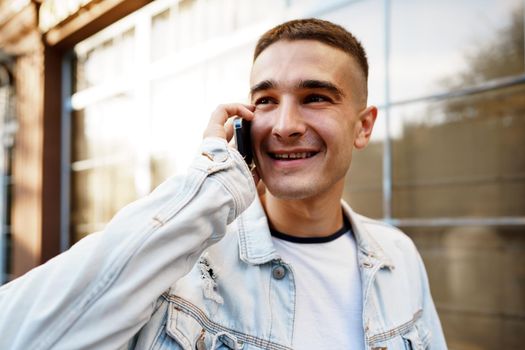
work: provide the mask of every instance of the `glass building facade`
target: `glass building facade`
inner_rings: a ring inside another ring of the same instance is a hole
[[[360,38],[370,58],[369,103],[379,107],[379,117],[370,146],[354,154],[344,198],[360,213],[393,223],[410,235],[420,250],[428,270],[433,295],[451,349],[487,349],[520,348],[525,339],[525,111],[524,0],[415,1],[411,0],[316,1],[273,0],[262,2],[235,0],[155,1],[75,46],[73,67],[69,141],[72,152],[63,161],[72,181],[64,183],[66,193],[70,193],[65,228],[72,242],[102,228],[120,207],[146,194],[166,178],[184,171],[195,155],[209,116],[217,104],[232,101],[247,102],[249,72],[256,39],[268,28],[290,18],[319,17],[340,24]]]

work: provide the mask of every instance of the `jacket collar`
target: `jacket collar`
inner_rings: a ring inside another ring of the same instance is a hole
[[[279,258],[276,250],[273,244],[266,215],[258,197],[256,197],[252,204],[236,220],[239,246],[240,259],[245,262],[251,264],[262,264]]]
[[[259,199],[257,197],[247,210],[236,220],[236,224],[238,237],[240,259],[247,263],[256,265],[266,263],[272,260],[280,259],[273,244],[266,215]],[[342,201],[342,207],[345,214],[350,220],[360,254],[360,260],[367,259],[376,261],[382,266],[393,268],[394,266],[390,258],[381,246],[372,236],[365,225],[364,220],[369,220],[355,213],[345,201]]]
[[[344,212],[350,220],[359,251],[361,256],[361,260],[363,260],[362,254],[371,260],[377,261],[381,267],[387,267],[391,269],[395,268],[393,261],[380,244],[373,236],[367,228],[365,221],[369,221],[372,220],[355,213],[352,209],[344,200],[341,200],[342,206]]]

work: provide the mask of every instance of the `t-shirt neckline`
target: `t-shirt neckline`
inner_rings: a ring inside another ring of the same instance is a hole
[[[281,232],[271,227],[270,228],[270,232],[273,237],[286,241],[294,243],[306,244],[323,243],[327,243],[335,240],[343,235],[348,232],[351,232],[351,225],[347,217],[343,215],[344,219],[343,226],[337,231],[327,236],[315,237],[299,237],[290,235],[286,233]]]

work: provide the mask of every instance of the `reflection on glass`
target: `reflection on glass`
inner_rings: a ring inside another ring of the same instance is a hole
[[[226,35],[232,32],[234,28],[235,3],[231,0],[217,0],[213,1],[208,1],[204,9],[205,25],[205,37],[209,39],[220,36]]]
[[[237,48],[232,52],[228,52],[208,62],[206,66],[206,103],[210,111],[217,105],[226,101],[235,101],[245,103],[249,102],[249,79],[251,68],[253,49],[256,43],[252,43]]]
[[[438,311],[450,349],[516,349],[522,347],[523,333],[517,330],[524,330],[525,306],[524,300],[525,284],[519,282],[525,280],[525,256],[522,252],[525,248],[525,231],[523,227],[459,226],[458,227],[402,228],[414,241],[424,260],[429,278],[432,295]]]
[[[391,2],[392,13],[391,30],[391,93],[393,101],[419,97],[440,92],[452,88],[463,87],[496,78],[524,73],[523,4],[522,0],[506,0],[432,1],[405,0]]]
[[[78,56],[76,62],[74,85],[74,92],[81,91],[93,86],[108,83],[114,83],[116,81],[128,78],[133,75],[135,66],[134,43],[134,30],[132,29],[120,34],[89,51],[87,54]]]
[[[139,131],[135,113],[133,113],[132,101],[129,96],[122,95],[93,104],[80,111],[75,112],[73,116],[72,187],[72,210],[71,214],[72,238],[73,243],[88,233],[100,230],[115,213],[119,209],[137,197],[134,180],[135,163],[133,149]]]
[[[151,112],[149,116],[151,120],[151,151],[153,158],[172,163],[170,168],[183,172],[195,156],[209,112],[203,109],[205,70],[200,66],[180,74],[159,80],[153,81],[151,85]],[[158,174],[153,174],[153,178],[158,178]]]
[[[425,103],[392,109],[392,120],[396,122],[398,132],[393,141],[393,209],[395,217],[441,217],[458,216],[473,217],[522,216],[525,212],[525,158],[521,152],[525,147],[525,86],[518,86],[474,95],[469,97],[449,99],[441,102]]]
[[[110,166],[104,166],[82,171],[75,172],[75,176],[72,177],[72,201],[71,224],[73,228],[73,234],[72,241],[75,242],[87,234],[93,232],[103,229],[104,226],[118,210],[136,198],[137,194],[134,190],[134,163],[120,163]]]
[[[235,29],[240,29],[244,27],[252,25],[262,20],[280,15],[286,7],[288,0],[278,0],[256,1],[252,1],[236,0],[234,5],[235,9]]]
[[[155,61],[167,55],[169,52],[173,42],[172,33],[170,29],[170,10],[168,9],[153,17],[151,21],[151,61]]]
[[[199,19],[199,10],[201,6],[199,6],[200,1],[192,0],[185,0],[178,3],[178,11],[174,22],[175,28],[174,32],[175,36],[175,50],[179,50],[190,47],[201,41],[203,27],[198,25],[203,23]]]
[[[73,144],[72,161],[77,161],[112,156],[120,154],[128,154],[135,143],[135,139],[139,133],[138,126],[135,113],[133,111],[133,104],[130,96],[122,95],[106,100],[100,102],[87,107],[83,110],[75,112],[73,118]]]

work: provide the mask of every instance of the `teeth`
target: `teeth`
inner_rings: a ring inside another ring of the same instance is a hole
[[[298,153],[278,154],[274,154],[273,156],[277,159],[302,159],[311,157],[314,154],[311,152],[300,152]]]

